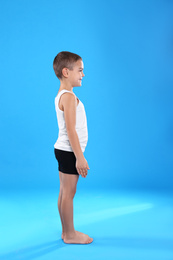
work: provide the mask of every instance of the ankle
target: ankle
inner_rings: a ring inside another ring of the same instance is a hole
[[[64,230],[64,234],[63,232],[64,236],[64,237],[69,238],[73,238],[76,233],[75,229],[74,231],[72,231],[68,232],[70,231],[66,232]]]

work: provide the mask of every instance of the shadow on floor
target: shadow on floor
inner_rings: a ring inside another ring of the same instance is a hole
[[[145,249],[154,250],[165,250],[169,251],[173,253],[173,239],[156,238],[128,237],[121,237],[110,236],[106,237],[94,237],[94,242],[90,244],[93,245],[91,246],[104,248],[109,247],[120,248],[127,249],[125,248],[138,249],[142,249],[147,250]],[[69,245],[64,243],[61,239],[50,242],[46,243],[44,243],[39,245],[24,247],[8,253],[0,255],[0,260],[17,260],[22,259],[29,260],[37,258],[53,252],[64,247],[69,246]]]
[[[0,254],[0,259],[2,260],[6,259],[7,260],[16,260],[21,259],[30,260],[47,254],[51,252],[59,249],[63,247],[67,246],[61,239],[58,240],[34,246],[24,247],[8,253],[4,254]]]

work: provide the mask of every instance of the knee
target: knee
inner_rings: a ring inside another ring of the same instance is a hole
[[[72,193],[73,199],[76,193],[76,188],[74,188],[72,192]]]
[[[60,187],[59,194],[62,195],[63,191],[63,189],[61,185]]]
[[[75,195],[76,191],[76,188],[68,190],[67,189],[63,189],[62,196],[62,198],[67,199],[73,199]]]

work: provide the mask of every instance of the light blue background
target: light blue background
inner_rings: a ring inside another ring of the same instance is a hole
[[[81,88],[74,88],[74,92],[84,104],[87,116],[89,139],[85,153],[90,169],[87,179],[80,179],[80,188],[147,189],[171,189],[173,184],[173,67],[173,2],[168,0],[156,1],[139,1],[135,0],[111,1],[59,1],[8,0],[0,2],[1,45],[0,107],[1,134],[0,139],[0,188],[53,188],[58,186],[59,181],[57,163],[54,157],[53,146],[58,136],[58,129],[54,105],[54,99],[58,91],[59,84],[52,67],[53,60],[58,52],[65,50],[79,54],[83,59],[85,76]]]

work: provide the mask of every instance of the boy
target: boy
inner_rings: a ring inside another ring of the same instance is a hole
[[[59,131],[58,139],[54,145],[55,156],[58,162],[59,167],[60,189],[58,201],[58,208],[62,225],[62,238],[65,243],[82,244],[90,244],[93,240],[89,236],[74,229],[73,218],[73,199],[76,192],[76,188],[79,175],[86,178],[88,170],[90,169],[83,153],[87,144],[88,138],[87,123],[85,111],[83,103],[77,98],[73,92],[73,87],[77,87],[81,86],[84,75],[83,70],[83,62],[80,56],[71,52],[63,51],[56,56],[53,63],[53,67],[56,75],[60,81],[60,87],[57,95],[55,99],[55,109],[56,109]]]

